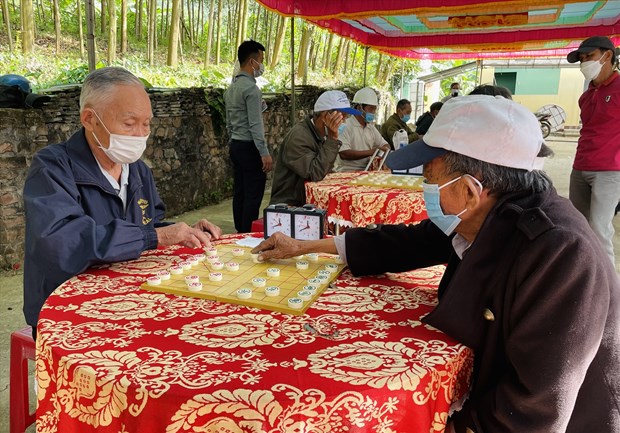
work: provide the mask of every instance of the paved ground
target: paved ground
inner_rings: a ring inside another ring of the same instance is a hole
[[[9,388],[9,337],[11,332],[25,326],[21,310],[22,304],[22,274],[15,275],[7,274],[0,277],[0,289],[2,293],[0,300],[0,433],[8,433]],[[545,168],[553,180],[560,194],[567,197],[569,176],[576,145],[576,137],[564,137],[552,136],[547,142],[555,152],[555,157],[547,161]],[[229,199],[217,205],[207,207],[181,215],[176,220],[192,223],[200,218],[205,217],[219,225],[227,233],[232,233],[234,229],[232,221],[231,204]],[[620,215],[614,219],[616,234],[614,241],[617,254],[617,269],[620,269]],[[266,205],[267,196],[263,204]],[[35,431],[31,427],[28,431]]]

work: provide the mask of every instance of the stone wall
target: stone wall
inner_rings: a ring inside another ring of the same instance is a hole
[[[232,173],[228,156],[227,141],[223,112],[223,89],[190,88],[186,89],[150,90],[150,94],[154,116],[148,146],[142,159],[152,168],[159,192],[167,208],[167,218],[208,204],[212,204],[230,196],[232,189]],[[54,98],[41,109],[20,110],[16,109],[0,109],[0,269],[18,268],[23,261],[24,215],[22,192],[29,165],[35,152],[44,146],[66,140],[81,127],[79,120],[79,87],[70,87],[47,92]],[[271,149],[277,152],[278,145],[290,126],[290,95],[269,94],[264,96],[269,106],[264,115],[266,137]],[[297,113],[300,119],[311,108],[321,89],[305,86],[296,92]]]

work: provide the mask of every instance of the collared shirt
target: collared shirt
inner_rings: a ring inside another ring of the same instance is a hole
[[[262,113],[262,94],[256,83],[255,78],[246,72],[242,71],[236,75],[224,96],[226,108],[226,125],[229,137],[232,139],[242,141],[253,141],[261,156],[269,156],[269,151],[266,144]]]
[[[364,127],[355,116],[350,116],[345,122],[346,127],[343,133],[339,137],[342,143],[339,151],[352,150],[361,151],[379,147],[388,144],[373,123],[367,123]],[[356,171],[364,170],[369,161],[370,157],[367,157],[356,160],[344,160],[338,157],[335,166],[335,171],[341,172]]]
[[[113,189],[114,189],[121,199],[123,204],[123,209],[126,210],[127,204],[127,196],[128,184],[129,168],[128,164],[121,164],[121,172],[120,183],[104,169],[96,158],[95,159],[98,166],[104,176],[109,182]]]
[[[597,86],[590,84],[588,88],[579,99],[582,125],[575,158],[573,168],[580,171],[620,171],[620,122],[620,81],[618,72],[614,72],[606,81]]]

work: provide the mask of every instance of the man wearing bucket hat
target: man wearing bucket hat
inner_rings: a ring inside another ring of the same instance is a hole
[[[415,225],[375,225],[350,229],[338,237],[314,241],[298,241],[277,233],[254,249],[263,261],[313,252],[340,253],[355,276],[400,271],[447,263],[438,291],[439,303],[423,320],[475,350],[475,362],[469,397],[462,409],[449,418],[447,432],[521,433],[580,432],[612,433],[620,431],[620,373],[620,281],[601,246],[585,220],[566,199],[560,197],[542,168],[543,157],[551,152],[544,144],[536,117],[522,105],[502,97],[472,95],[452,99],[446,103],[423,138],[389,155],[387,163],[391,168],[405,169],[423,164],[426,181],[424,195],[429,219]]]
[[[321,181],[332,169],[340,147],[339,135],[344,125],[344,114],[356,115],[361,114],[358,110],[351,108],[346,94],[337,90],[330,90],[321,94],[315,103],[313,113],[293,127],[285,137],[279,149],[271,192],[271,203],[284,203],[295,206],[300,206],[306,203],[306,199],[304,181]]]
[[[613,221],[616,206],[620,200],[620,120],[620,79],[617,71],[618,63],[615,46],[609,38],[601,36],[594,36],[583,41],[577,49],[568,54],[567,59],[570,63],[580,62],[580,69],[589,85],[579,100],[582,127],[570,179],[569,198],[576,208],[587,218],[590,225],[602,243],[611,261],[615,263],[613,243],[614,231]]]

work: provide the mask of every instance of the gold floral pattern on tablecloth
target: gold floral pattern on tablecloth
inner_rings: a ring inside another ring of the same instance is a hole
[[[291,385],[278,384],[267,390],[254,391],[249,389],[239,389],[232,391],[218,391],[208,394],[201,394],[186,402],[174,416],[171,424],[166,428],[166,433],[196,432],[194,431],[235,433],[264,432],[326,432],[341,433],[350,432],[352,424],[359,429],[381,433],[397,433],[391,428],[394,418],[400,418],[398,409],[404,410],[403,403],[396,398],[389,398],[384,402],[378,402],[359,392],[352,391],[328,397],[323,390],[309,389],[303,391]],[[281,401],[287,401],[288,405],[282,406]],[[212,414],[219,414],[215,419]]]
[[[346,173],[330,173],[322,180],[318,182],[307,182],[305,186],[307,202],[315,204],[319,208],[327,210],[329,221],[345,226],[363,227],[370,223],[384,223],[388,224],[411,223],[416,223],[427,217],[422,192],[395,188],[376,187],[350,184],[352,180],[365,172],[348,172]]]

